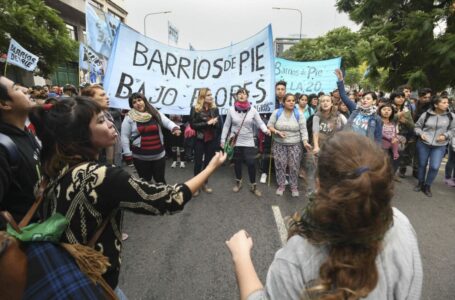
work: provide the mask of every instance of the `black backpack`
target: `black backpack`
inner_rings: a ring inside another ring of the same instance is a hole
[[[12,139],[8,136],[2,133],[0,133],[0,147],[3,147],[6,151],[7,159],[10,165],[12,170],[15,171],[18,167],[20,159],[20,155],[17,146]]]

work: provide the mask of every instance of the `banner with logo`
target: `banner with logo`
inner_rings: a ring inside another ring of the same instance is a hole
[[[38,61],[39,57],[33,54],[24,48],[18,43],[13,39],[11,38],[8,52],[6,62],[9,64],[15,65],[28,71],[34,71],[37,66]]]
[[[320,61],[302,62],[292,61],[280,58],[275,58],[275,75],[276,81],[283,80],[287,82],[286,90],[290,93],[296,93],[309,94],[322,92],[326,93],[331,92],[336,88],[337,77],[334,73],[335,69],[340,68],[341,61],[341,57]]]
[[[110,103],[112,107],[129,109],[128,98],[133,92],[143,92],[151,104],[160,109],[163,113],[187,115],[197,99],[198,91],[202,88],[207,87],[211,89],[215,102],[221,113],[225,114],[234,101],[234,95],[238,88],[243,87],[250,91],[249,101],[261,112],[271,112],[274,108],[274,63],[271,26],[270,25],[251,38],[225,48],[207,51],[194,51],[168,46],[146,37],[122,23],[118,30],[107,69],[104,85],[110,99]]]

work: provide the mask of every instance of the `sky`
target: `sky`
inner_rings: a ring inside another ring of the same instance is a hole
[[[300,33],[300,15],[298,11],[272,9],[272,7],[291,8],[300,10],[302,14],[302,38],[312,38],[320,36],[337,27],[346,26],[355,31],[361,28],[350,20],[347,14],[337,12],[335,5],[335,0],[217,0],[167,0],[163,1],[133,0],[124,0],[124,8],[129,12],[125,23],[143,34],[144,30],[144,16],[149,13],[165,11],[172,11],[168,14],[149,15],[146,20],[146,28],[147,36],[163,43],[168,44],[167,28],[169,20],[179,31],[179,39],[177,47],[188,49],[190,43],[197,50],[206,50],[222,48],[246,39],[271,24],[274,38],[283,38],[291,37],[298,38]],[[173,42],[169,43],[174,46]]]

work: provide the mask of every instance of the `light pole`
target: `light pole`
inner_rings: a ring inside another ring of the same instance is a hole
[[[293,8],[288,8],[276,7],[272,7],[272,9],[279,10],[290,10],[299,12],[300,16],[300,41],[302,38],[302,19],[303,19],[301,10]]]
[[[144,17],[143,24],[144,22],[144,34],[146,37],[146,18],[151,15],[163,14],[167,14],[173,12],[171,11],[163,11],[159,12],[154,12],[146,14]]]

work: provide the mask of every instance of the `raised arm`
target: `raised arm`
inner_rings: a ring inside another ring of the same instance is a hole
[[[335,72],[335,74],[337,77],[338,78],[337,85],[339,92],[341,98],[343,102],[348,108],[350,112],[354,111],[356,108],[356,103],[350,99],[349,98],[346,93],[343,80],[344,80],[342,72],[340,69],[336,69]]]

